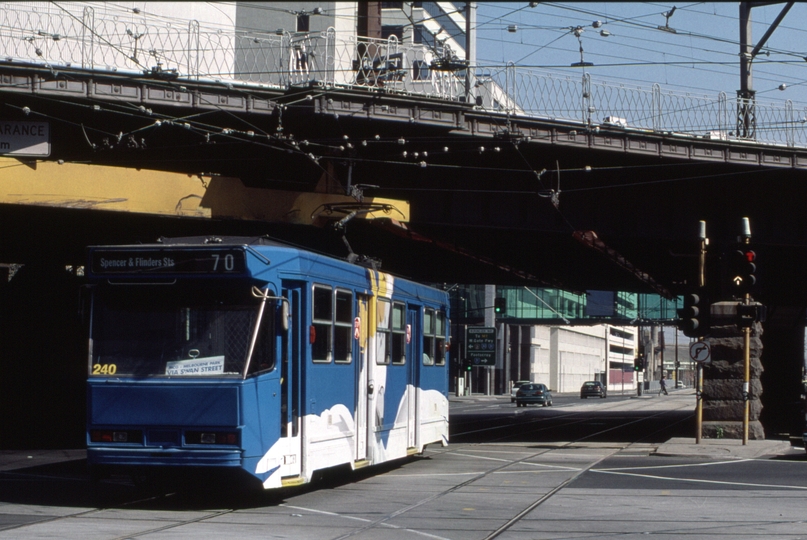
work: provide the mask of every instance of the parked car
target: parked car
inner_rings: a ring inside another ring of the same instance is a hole
[[[516,400],[516,394],[518,390],[521,386],[525,384],[528,384],[532,381],[525,380],[521,380],[523,381],[515,381],[511,389],[511,403],[515,402]]]
[[[686,388],[685,384],[681,380],[677,380],[675,384],[675,388],[679,389]]]
[[[550,390],[543,384],[537,383],[528,383],[523,385],[516,391],[516,401],[517,407],[526,407],[526,405],[531,403],[540,404],[544,406],[552,406],[552,398]]]
[[[596,381],[586,381],[582,386],[580,391],[580,395],[581,399],[585,399],[589,397],[607,398],[607,390],[602,382]]]

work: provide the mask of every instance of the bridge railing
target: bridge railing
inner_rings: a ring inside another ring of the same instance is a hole
[[[241,32],[232,27],[208,27],[194,20],[168,20],[149,15],[125,16],[105,9],[99,14],[93,5],[67,2],[0,2],[0,61],[34,62],[52,66],[70,66],[92,70],[111,70],[152,73],[165,77],[256,83],[283,89],[296,84],[318,83],[324,86],[359,87],[460,101],[466,98],[464,65],[448,47],[399,42],[394,36],[383,40],[340,34],[330,28],[323,32],[291,33],[280,30],[273,33]],[[561,74],[509,66],[474,69],[472,100],[481,109],[519,115],[580,122],[587,126],[604,125],[721,139],[750,140],[768,144],[807,147],[807,108],[789,102],[756,102],[744,112],[753,116],[752,129],[738,129],[738,103],[724,94],[711,95],[665,91],[657,83],[644,88],[593,79],[589,73]]]

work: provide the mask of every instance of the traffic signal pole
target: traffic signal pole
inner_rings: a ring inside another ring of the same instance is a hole
[[[744,374],[743,389],[742,393],[744,402],[743,427],[743,436],[742,445],[748,445],[749,429],[750,403],[749,395],[750,385],[750,343],[751,327],[745,327],[742,329],[744,338]],[[750,294],[746,293],[744,303],[750,305]]]
[[[701,362],[697,362],[696,382],[697,386],[696,395],[696,444],[700,444],[702,435],[702,427],[703,405],[702,401],[703,383],[703,367]],[[708,242],[706,235],[706,222],[702,220],[699,223],[699,231],[700,247],[699,262],[698,285],[701,290],[705,285],[705,271],[706,249]]]
[[[742,445],[748,445],[749,427],[750,405],[749,393],[750,387],[750,344],[751,326],[745,326],[742,328],[744,340],[744,376],[742,393],[744,402],[743,427],[743,434]],[[743,217],[743,241],[746,245],[750,244],[751,235],[749,218]],[[749,305],[751,301],[750,293],[746,292],[744,296],[744,304]]]

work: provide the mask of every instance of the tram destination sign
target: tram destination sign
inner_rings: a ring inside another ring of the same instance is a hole
[[[466,330],[466,357],[470,363],[476,366],[496,366],[496,329],[491,327],[468,327]]]
[[[99,275],[146,274],[243,274],[246,270],[246,257],[244,248],[233,247],[190,249],[167,248],[163,249],[114,249],[96,248],[91,251],[90,262],[91,273]]]

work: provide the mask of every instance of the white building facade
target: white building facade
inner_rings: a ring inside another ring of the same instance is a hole
[[[608,325],[578,326],[534,326],[522,327],[522,341],[529,339],[529,373],[527,378],[531,381],[545,384],[554,392],[569,393],[578,392],[584,382],[596,380],[606,383],[610,392],[636,392],[638,373],[634,371],[634,360],[637,355],[637,329],[633,327],[620,327]],[[512,344],[507,351],[510,366],[521,360],[517,358],[521,351],[514,353]],[[504,369],[504,373],[513,373],[514,369]],[[511,375],[508,386],[514,381]],[[519,376],[524,377],[523,368]]]

